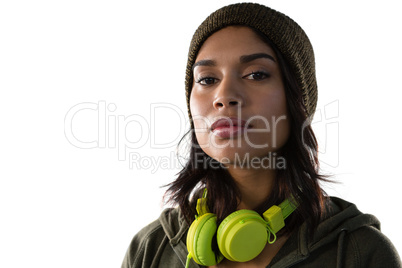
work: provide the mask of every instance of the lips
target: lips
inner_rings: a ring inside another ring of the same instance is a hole
[[[246,121],[238,119],[239,118],[221,118],[214,122],[211,126],[211,130],[213,134],[219,137],[224,138],[233,138],[239,136],[239,134],[243,133],[246,129],[251,128],[251,125],[246,123]]]

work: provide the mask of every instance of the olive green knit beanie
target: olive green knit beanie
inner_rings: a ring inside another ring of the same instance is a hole
[[[223,7],[209,15],[199,27],[194,34],[189,48],[185,82],[188,113],[191,120],[190,105],[190,98],[193,82],[193,72],[192,68],[201,47],[205,40],[215,32],[225,27],[233,25],[241,25],[253,28],[265,35],[277,48],[282,54],[294,73],[298,84],[302,92],[304,108],[307,116],[313,115],[317,104],[317,86],[315,72],[315,61],[312,46],[307,36],[301,27],[289,17],[268,7],[259,4],[249,3],[240,3]]]

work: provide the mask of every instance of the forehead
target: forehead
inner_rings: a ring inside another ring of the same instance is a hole
[[[240,54],[250,54],[258,52],[263,52],[271,54],[275,57],[274,52],[270,46],[265,42],[262,39],[255,31],[248,27],[242,26],[228,26],[216,32],[206,39],[206,40],[198,52],[196,60],[214,57],[215,58],[224,55],[230,55],[234,56]]]

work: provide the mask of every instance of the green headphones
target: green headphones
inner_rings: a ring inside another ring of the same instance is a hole
[[[287,199],[278,206],[273,206],[263,213],[263,218],[255,211],[243,209],[234,212],[225,218],[217,228],[216,222],[217,218],[215,214],[209,212],[206,202],[206,196],[207,192],[205,188],[202,198],[198,199],[197,204],[197,211],[198,215],[191,225],[187,235],[187,248],[189,253],[187,259],[186,267],[188,267],[190,259],[193,258],[196,263],[206,266],[213,266],[220,262],[224,257],[232,261],[241,262],[245,262],[254,258],[260,254],[264,248],[267,242],[271,244],[276,241],[276,233],[285,226],[284,220],[298,207]],[[216,255],[212,249],[212,244],[215,233],[220,253]]]

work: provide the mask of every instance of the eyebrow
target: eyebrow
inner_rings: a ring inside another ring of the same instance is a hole
[[[268,54],[264,53],[256,53],[254,54],[241,56],[240,58],[240,62],[243,63],[247,63],[257,59],[264,58],[266,58],[272,60],[274,62],[276,62],[275,58],[272,56]]]
[[[216,66],[216,61],[212,60],[208,60],[208,59],[206,60],[201,60],[193,64],[192,69],[194,72],[195,67],[200,66]]]
[[[275,58],[272,56],[268,54],[264,53],[257,53],[253,54],[240,56],[240,63],[247,63],[256,60],[256,59],[265,58],[272,60],[274,62],[276,62]],[[195,67],[200,66],[216,66],[216,62],[217,61],[205,59],[207,60],[201,60],[193,64],[192,69],[194,72]]]

